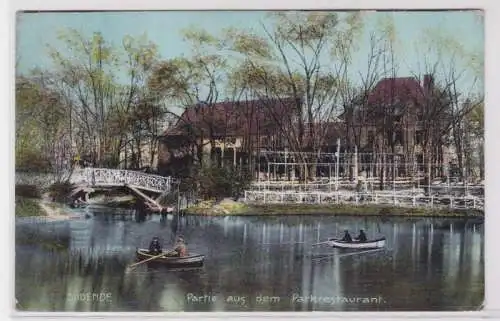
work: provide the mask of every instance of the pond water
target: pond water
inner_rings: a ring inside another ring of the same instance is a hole
[[[16,229],[16,298],[22,311],[45,311],[161,312],[188,311],[353,311],[476,310],[484,299],[484,229],[481,223],[431,219],[418,220],[319,216],[241,217],[182,217],[163,220],[159,216],[139,217],[125,213],[93,212],[90,218],[54,224],[17,224]],[[189,251],[204,254],[206,258],[204,267],[195,269],[171,269],[141,265],[131,271],[125,267],[134,262],[136,247],[147,247],[153,235],[159,236],[165,247],[170,246],[178,234],[185,235]],[[323,246],[311,246],[334,236],[340,236],[345,228],[354,234],[363,228],[370,239],[382,235],[387,238],[386,250],[356,254]],[[65,244],[56,248],[49,245],[56,242]]]

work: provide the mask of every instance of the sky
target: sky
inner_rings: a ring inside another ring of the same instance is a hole
[[[121,44],[121,39],[126,35],[137,36],[146,33],[149,39],[158,45],[160,56],[166,59],[190,54],[190,46],[182,40],[181,30],[193,26],[199,27],[215,34],[228,27],[251,28],[257,32],[262,30],[260,23],[268,12],[262,11],[159,11],[153,12],[144,11],[140,12],[102,12],[74,13],[70,12],[18,13],[17,30],[16,56],[18,71],[24,74],[35,67],[50,68],[51,64],[47,49],[47,44],[59,49],[61,44],[57,39],[57,32],[66,28],[72,28],[89,35],[95,32],[101,32],[105,39],[116,44]],[[399,56],[403,57],[397,72],[397,76],[412,76],[421,69],[421,53],[416,49],[421,42],[421,37],[425,29],[438,29],[454,37],[469,51],[479,53],[484,57],[484,27],[479,11],[406,12],[402,11],[389,13],[375,12],[365,15],[365,28],[350,71],[363,71],[366,67],[366,61],[369,45],[369,34],[376,26],[381,15],[390,15],[393,19],[399,43]]]

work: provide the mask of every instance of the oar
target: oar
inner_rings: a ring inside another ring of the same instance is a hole
[[[261,243],[257,245],[290,245],[301,244],[305,244],[305,242],[290,242],[286,243]]]
[[[324,244],[328,244],[329,242],[330,241],[325,241],[323,242],[322,242],[311,244],[311,246],[321,245]]]
[[[138,265],[142,264],[149,261],[162,257],[166,255],[172,251],[168,251],[170,252],[164,253],[162,252],[160,255],[154,256],[139,262],[133,264],[127,267],[127,269],[131,269]]]

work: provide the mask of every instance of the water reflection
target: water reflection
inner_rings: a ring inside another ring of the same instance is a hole
[[[484,235],[482,225],[459,224],[434,220],[389,220],[310,216],[270,217],[176,217],[144,216],[139,221],[134,213],[120,213],[117,217],[98,211],[91,219],[72,221],[58,227],[51,227],[52,235],[67,235],[68,245],[64,250],[54,251],[22,240],[36,229],[41,235],[46,227],[17,227],[16,264],[16,297],[23,308],[33,311],[322,311],[378,310],[471,310],[483,302],[484,282]],[[190,251],[206,254],[206,263],[203,268],[170,270],[145,264],[128,273],[125,267],[134,260],[136,247],[146,247],[153,235],[159,235],[165,246],[170,246],[178,233],[185,235]],[[310,245],[339,234],[345,229],[352,231],[365,230],[369,238],[386,235],[388,247],[385,251],[361,254],[354,254],[339,250]],[[86,299],[84,293],[92,293],[95,297]]]

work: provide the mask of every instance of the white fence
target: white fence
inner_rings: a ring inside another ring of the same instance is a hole
[[[288,191],[262,191],[255,190],[251,191],[245,191],[245,199],[245,203],[273,204],[343,204],[362,205],[367,204],[388,205],[404,207],[419,207],[440,208],[463,209],[471,209],[484,210],[484,198],[474,196],[456,197],[450,195],[445,197],[416,195],[409,195],[402,193],[381,192],[379,193],[361,193],[346,191],[329,192],[319,191],[306,191],[302,192]]]
[[[443,184],[420,185],[406,184],[400,181],[395,184],[384,184],[385,190],[395,193],[420,194],[427,190],[429,194],[436,196],[436,195],[441,194],[457,196],[463,196],[469,194],[480,197],[484,197],[484,185]],[[316,192],[314,191],[330,192],[350,190],[355,191],[358,184],[344,180],[337,185],[334,181],[320,181],[305,183],[277,181],[266,181],[254,182],[251,189],[259,191],[273,191]],[[360,192],[365,192],[374,193],[378,189],[379,185],[372,182],[362,182]]]

